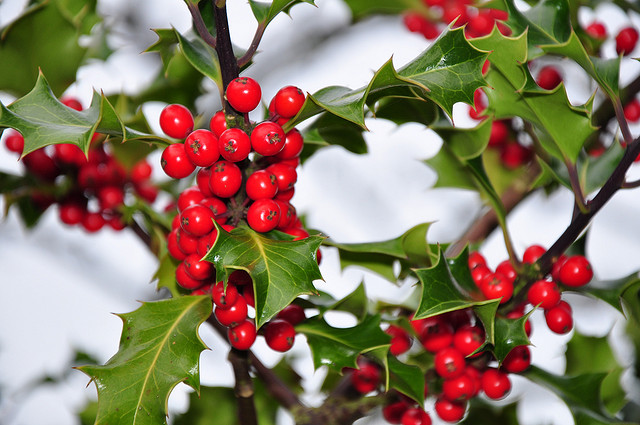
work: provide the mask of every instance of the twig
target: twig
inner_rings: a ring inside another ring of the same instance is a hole
[[[565,160],[565,165],[569,175],[570,182],[575,199],[575,205],[578,210],[583,213],[588,211],[588,209],[585,196],[581,187],[579,178],[575,164],[572,164],[569,160]]]
[[[188,3],[188,8],[191,14],[193,21],[194,26],[197,32],[202,39],[210,46],[215,49],[217,44],[217,39],[209,31],[204,21],[197,4],[192,3]]]
[[[248,49],[243,56],[239,58],[237,62],[239,67],[241,68],[248,64],[252,59],[257,50],[263,35],[266,28],[266,25],[259,23],[251,43]]]
[[[235,384],[234,389],[237,401],[237,408],[239,424],[244,425],[258,425],[257,415],[254,400],[254,391],[253,382],[249,372],[250,364],[248,350],[239,350],[232,348],[229,353],[228,359],[233,368],[235,379]]]

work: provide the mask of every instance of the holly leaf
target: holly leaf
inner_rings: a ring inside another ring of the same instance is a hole
[[[417,269],[413,270],[422,284],[422,293],[419,305],[414,316],[415,319],[426,318],[448,312],[472,307],[480,305],[495,304],[499,303],[499,300],[479,300],[471,298],[470,294],[455,279],[452,274],[443,252],[441,250],[438,261],[431,268]]]
[[[380,329],[380,316],[375,316],[368,316],[361,322],[354,327],[344,328],[331,327],[323,318],[310,318],[296,326],[296,331],[305,335],[311,350],[314,363],[316,369],[324,365],[339,372],[345,367],[354,368],[358,367],[356,361],[359,355],[380,348],[389,347],[391,337]]]
[[[199,357],[202,350],[207,348],[198,335],[197,328],[211,315],[212,303],[211,298],[206,296],[188,296],[153,302],[146,302],[134,312],[118,315],[123,321],[123,332],[121,337],[119,350],[105,365],[85,366],[77,368],[91,377],[98,390],[98,412],[95,424],[166,424],[167,406],[169,394],[178,383],[184,382],[198,392],[200,388],[199,375]]]
[[[532,312],[519,318],[515,319],[511,319],[500,317],[495,318],[495,335],[492,339],[493,348],[491,350],[500,364],[514,347],[525,345],[530,345],[531,343],[525,331],[525,323],[531,313]]]
[[[77,145],[87,154],[91,139],[96,132],[122,137],[125,142],[134,139],[168,143],[163,138],[136,131],[125,126],[114,109],[105,96],[95,92],[90,107],[82,111],[76,111],[64,105],[54,96],[48,83],[43,74],[41,73],[33,89],[26,95],[7,106],[0,102],[0,128],[10,127],[16,129],[23,135],[25,140],[23,156],[45,146],[60,143],[72,143]]]
[[[351,11],[354,20],[358,20],[372,14],[400,14],[408,10],[424,11],[427,10],[424,3],[419,0],[378,0],[374,1],[368,0],[344,0]]]
[[[489,119],[485,119],[479,123],[476,127],[470,128],[458,128],[451,126],[436,126],[432,129],[441,137],[443,141],[456,156],[461,159],[469,159],[477,157],[481,155],[487,147],[489,140],[493,121]]]
[[[351,122],[330,114],[322,114],[312,123],[305,129],[303,134],[304,140],[303,150],[300,156],[302,162],[308,158],[320,148],[335,145],[340,146],[351,152],[358,154],[362,154],[367,153],[367,146],[362,133],[362,128]]]
[[[394,389],[402,393],[411,398],[420,404],[424,404],[424,399],[425,379],[424,374],[418,366],[408,365],[400,361],[389,352],[387,355],[387,362],[389,373],[389,387]]]
[[[323,238],[319,236],[312,236],[298,241],[284,240],[275,240],[264,234],[256,232],[246,227],[239,227],[229,232],[216,225],[218,235],[213,246],[204,258],[216,266],[216,280],[226,282],[230,273],[235,270],[240,269],[247,271],[253,280],[255,297],[256,325],[259,328],[300,295],[318,293],[311,281],[322,278],[315,256]]]
[[[447,144],[443,144],[437,154],[424,162],[438,175],[434,188],[456,188],[476,191],[478,190],[473,177],[469,170],[466,166],[466,162],[458,158]]]
[[[76,73],[87,52],[87,48],[79,46],[80,35],[88,34],[90,29],[98,20],[95,10],[96,0],[83,2],[60,0],[47,0],[29,7],[16,19],[0,31],[0,63],[6,64],[0,68],[0,89],[18,96],[24,95],[32,88],[38,77],[40,69],[48,75],[53,91],[60,94],[76,80]]]
[[[492,49],[489,59],[491,66],[486,76],[487,83],[491,88],[484,89],[489,99],[488,113],[492,113],[498,119],[519,116],[534,124],[539,141],[547,152],[561,160],[568,159],[574,164],[586,140],[594,133],[595,129],[591,122],[591,102],[579,107],[574,106],[569,102],[563,83],[553,90],[544,90],[537,86],[526,65],[528,59],[527,32],[522,33],[519,37],[505,37],[495,27],[493,32],[488,36],[473,40],[473,44],[480,49]]]
[[[361,282],[356,289],[346,296],[338,300],[327,308],[325,309],[321,309],[321,314],[327,311],[337,310],[352,313],[359,321],[366,317],[368,310],[368,300],[365,289],[364,284]]]
[[[560,376],[554,375],[534,366],[522,374],[532,381],[550,390],[566,403],[570,410],[577,425],[595,425],[618,424],[632,425],[611,417],[604,407],[601,398],[601,387],[607,373],[589,373],[573,376]]]
[[[302,121],[325,111],[358,125],[366,130],[364,109],[366,104],[373,105],[380,99],[390,96],[405,96],[409,88],[417,97],[432,101],[439,106],[451,117],[453,104],[460,102],[473,103],[473,92],[485,84],[481,70],[488,53],[475,48],[466,40],[462,27],[445,32],[423,53],[400,69],[396,70],[391,60],[387,61],[375,74],[367,86],[356,90],[341,86],[332,86],[324,88],[313,94],[308,94],[305,102],[298,115],[285,124],[286,132]]]
[[[255,1],[257,0],[248,0],[252,11],[260,27],[266,28],[268,25],[279,13],[284,12],[288,14],[290,10],[294,5],[302,3],[310,4],[315,6],[314,0],[275,0],[270,3]]]
[[[329,239],[325,240],[323,244],[338,248],[340,256],[341,267],[356,266],[364,267],[391,281],[395,281],[397,277],[393,269],[395,262],[399,260],[417,266],[430,265],[437,255],[431,245],[427,243],[426,236],[430,223],[424,223],[413,227],[397,238],[383,241],[347,244],[338,243]]]
[[[626,395],[624,390],[620,384],[620,379],[621,375],[624,370],[619,364],[606,337],[591,337],[575,332],[573,336],[569,342],[565,353],[567,361],[566,375],[577,375],[585,373],[598,372],[603,372],[608,374],[603,381],[601,388],[602,399],[609,413],[614,414],[620,410],[626,403]],[[584,353],[589,353],[589,356],[584,357]]]

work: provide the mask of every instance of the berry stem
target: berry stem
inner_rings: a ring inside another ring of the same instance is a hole
[[[633,142],[633,137],[631,133],[629,128],[628,123],[624,115],[623,107],[620,98],[613,99],[613,104],[615,113],[623,138],[624,146],[628,146]]]
[[[211,34],[207,28],[197,4],[193,3],[188,3],[188,9],[191,14],[194,26],[197,32],[202,39],[210,46],[215,49],[217,44],[216,38]]]
[[[578,175],[576,166],[567,159],[565,157],[565,165],[567,169],[572,189],[575,199],[575,205],[582,214],[588,212],[588,207],[582,188],[580,184],[580,180]]]

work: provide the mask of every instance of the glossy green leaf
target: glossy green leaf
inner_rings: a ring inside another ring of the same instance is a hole
[[[77,368],[89,375],[97,387],[99,404],[96,424],[166,424],[167,402],[171,390],[179,383],[184,382],[196,390],[200,390],[199,371],[199,358],[201,351],[206,348],[197,333],[198,327],[210,316],[212,307],[211,298],[206,296],[188,296],[153,302],[143,303],[141,307],[134,312],[118,315],[123,321],[123,332],[121,337],[119,351],[103,366],[84,366]]]
[[[426,126],[431,126],[441,118],[440,110],[437,105],[433,102],[417,96],[405,97],[395,95],[382,98],[374,104],[372,115],[376,118],[389,120],[399,125],[412,122],[420,123]]]
[[[23,155],[50,144],[63,143],[72,143],[78,145],[84,152],[88,152],[90,141],[96,132],[122,137],[125,141],[135,139],[157,142],[163,142],[162,138],[142,133],[126,127],[117,114],[113,107],[104,96],[95,92],[90,107],[82,111],[77,111],[65,106],[54,96],[44,75],[40,74],[35,86],[28,94],[7,106],[0,103],[0,128],[5,127],[15,128],[24,136],[25,142]]]
[[[441,137],[443,141],[456,156],[462,159],[469,159],[477,157],[485,150],[488,144],[492,125],[492,120],[486,118],[475,127],[467,129],[454,127],[450,126],[446,127],[434,127],[433,130]]]
[[[322,112],[327,112],[366,128],[364,108],[366,104],[373,105],[379,100],[389,96],[406,95],[408,89],[413,90],[417,96],[434,102],[442,108],[447,114],[451,115],[453,104],[460,102],[473,103],[473,94],[476,89],[484,85],[481,69],[488,54],[471,46],[464,36],[464,32],[461,28],[444,32],[431,46],[415,59],[397,71],[390,60],[377,70],[372,79],[366,87],[356,90],[340,86],[326,87],[313,94],[309,94],[299,114],[286,124],[285,129],[293,128],[298,123]]]
[[[500,364],[513,348],[523,345],[529,345],[530,341],[525,331],[525,323],[528,318],[529,314],[528,314],[516,319],[511,319],[499,317],[495,318],[495,334],[492,351]]]
[[[391,337],[380,329],[380,316],[367,316],[363,321],[353,327],[345,328],[338,328],[330,326],[324,319],[316,318],[311,318],[296,326],[296,331],[305,335],[311,350],[315,367],[318,368],[324,365],[339,372],[345,367],[357,368],[356,360],[359,355],[380,348],[389,347]]]
[[[585,373],[598,372],[604,372],[608,374],[603,381],[601,389],[602,399],[609,413],[614,414],[620,410],[626,402],[624,389],[621,387],[620,380],[621,374],[624,369],[619,365],[611,347],[608,342],[606,337],[591,337],[575,332],[573,336],[569,342],[565,353],[567,361],[566,375],[577,375]],[[590,353],[586,357],[584,353]]]
[[[302,161],[308,158],[320,148],[334,145],[338,145],[355,154],[362,154],[367,153],[367,146],[364,138],[362,134],[362,128],[351,122],[330,114],[322,114],[303,131],[304,143],[303,151],[300,156]]]
[[[529,370],[523,373],[524,376],[533,381],[552,391],[566,403],[570,410],[574,418],[576,425],[595,425],[618,424],[632,425],[611,417],[604,407],[601,398],[601,385],[607,374],[605,373],[587,373],[575,376],[562,376],[554,375],[534,366],[532,366]]]
[[[526,66],[528,56],[526,32],[517,37],[505,37],[496,28],[489,36],[472,40],[473,44],[479,48],[492,50],[489,59],[491,66],[485,78],[490,88],[484,89],[489,99],[488,112],[494,114],[497,119],[519,116],[533,123],[536,129],[539,141],[550,154],[561,160],[568,158],[571,162],[575,162],[585,142],[596,129],[591,123],[591,104],[577,107],[572,105],[569,101],[563,84],[550,91],[540,89],[535,83]]]
[[[420,303],[413,318],[419,319],[438,315],[444,313],[471,307],[478,305],[493,304],[497,303],[497,300],[476,300],[471,297],[453,277],[446,259],[441,251],[439,261],[429,268],[419,269],[413,270],[422,284],[422,294]]]
[[[173,30],[179,43],[182,52],[193,67],[212,80],[220,86],[222,85],[222,80],[220,66],[216,51],[204,42],[201,38],[197,38],[190,40],[183,36],[177,30]]]
[[[247,227],[239,227],[228,232],[216,225],[218,234],[215,244],[204,258],[216,266],[216,280],[226,282],[230,273],[237,269],[245,270],[252,276],[255,294],[256,326],[260,327],[300,295],[317,293],[312,282],[316,279],[322,279],[315,256],[323,238],[318,236],[312,236],[298,241],[274,240],[263,234],[255,232]]]
[[[259,24],[265,27],[280,13],[283,12],[288,14],[292,7],[297,4],[305,3],[316,6],[314,0],[274,0],[270,3],[253,0],[249,0],[252,11]]]
[[[356,289],[349,294],[338,300],[327,308],[326,311],[336,310],[345,311],[351,313],[359,320],[361,320],[365,318],[368,312],[368,299],[366,295],[365,287],[363,282],[361,282]]]
[[[405,364],[389,353],[387,357],[387,361],[389,372],[389,387],[394,389],[402,393],[411,398],[420,404],[424,403],[425,376],[419,367],[412,365]]]
[[[388,14],[399,14],[407,10],[426,10],[425,4],[419,0],[344,0],[351,11],[354,19],[356,20],[361,19],[369,15],[381,13]]]
[[[0,30],[0,61],[3,65],[0,69],[0,89],[21,97],[32,88],[38,78],[39,70],[47,74],[53,91],[59,95],[76,80],[76,73],[87,52],[87,48],[79,45],[80,36],[87,33],[98,20],[95,10],[96,0],[83,2],[60,0],[47,0],[26,8],[22,15],[6,27]]]
[[[433,252],[425,237],[431,223],[425,223],[413,227],[397,238],[376,242],[341,244],[328,239],[324,241],[324,245],[338,247],[342,269],[351,266],[360,266],[379,274],[390,281],[395,281],[397,276],[393,269],[395,262],[399,260],[408,262],[417,267],[429,265],[437,254]]]
[[[436,182],[433,188],[456,188],[477,191],[478,189],[472,175],[466,166],[465,161],[460,160],[446,144],[444,144],[435,156],[425,161],[428,166],[436,172],[438,177]]]
[[[163,287],[168,289],[175,298],[183,294],[176,282],[175,273],[179,263],[167,253],[160,258],[158,267],[152,279],[157,281],[156,286],[158,290]]]

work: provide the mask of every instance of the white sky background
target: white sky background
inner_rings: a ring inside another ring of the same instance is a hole
[[[72,413],[82,407],[87,397],[95,397],[95,387],[84,388],[88,380],[82,373],[68,370],[75,349],[84,350],[104,362],[116,352],[122,324],[114,314],[137,309],[137,301],[154,299],[154,285],[149,283],[156,266],[154,259],[132,233],[106,230],[90,236],[78,228],[67,228],[58,221],[56,208],[50,208],[35,231],[26,231],[12,212],[0,225],[0,417],[0,423],[11,425],[49,425],[77,423]],[[415,224],[434,221],[429,240],[447,242],[457,238],[482,210],[477,195],[455,190],[430,190],[437,176],[420,162],[436,154],[441,142],[433,133],[416,124],[397,127],[383,121],[369,121],[368,154],[356,156],[338,147],[325,148],[301,167],[293,203],[300,213],[306,214],[308,224],[341,242],[366,242],[396,237]],[[268,28],[253,66],[245,74],[258,80],[268,101],[281,86],[292,84],[310,93],[328,85],[363,86],[383,63],[392,56],[397,68],[416,56],[428,45],[423,38],[405,30],[399,17],[377,17],[349,27],[349,10],[338,0],[317,0],[318,9],[308,5],[295,6],[291,17],[279,16]],[[146,0],[130,3],[125,0],[102,0],[99,5],[108,22],[118,28],[127,7],[137,18],[137,28],[143,32],[135,47],[124,46],[105,63],[93,63],[80,70],[77,84],[68,91],[88,105],[92,89],[134,92],[153,76],[160,65],[156,56],[139,53],[156,38],[148,29],[174,26],[183,32],[190,27],[190,17],[181,0]],[[640,202],[635,190],[618,194],[595,219],[586,249],[599,279],[619,278],[640,268]],[[548,197],[535,193],[514,211],[508,221],[519,253],[532,243],[549,246],[565,228],[571,213],[571,195],[564,189]],[[341,297],[356,288],[363,278],[371,298],[399,301],[411,292],[411,284],[396,287],[355,267],[340,272],[335,253],[324,247],[322,270],[325,280],[317,286]],[[517,385],[507,402],[526,394],[519,413],[523,424],[548,423],[571,424],[569,414],[551,394],[534,389],[525,380],[515,379]],[[621,334],[619,315],[601,303],[570,296],[578,329],[583,333],[616,338]],[[541,315],[534,313],[533,362],[541,367],[561,374],[564,367],[563,344],[569,338],[550,334]],[[232,384],[229,366],[222,372],[212,365],[224,364],[227,348],[214,334],[202,328],[202,337],[212,350],[202,354],[202,385]],[[228,1],[232,38],[240,47],[249,45],[255,25],[246,2]],[[319,402],[312,392],[319,385],[321,373],[314,376],[306,345],[300,336],[292,352],[305,357],[295,363],[311,392],[308,402]],[[500,234],[489,237],[482,250],[493,267],[507,257]],[[588,97],[574,68],[566,68],[565,80],[573,100],[583,101]],[[49,384],[30,394],[23,389],[44,374],[56,375],[70,373],[61,384]],[[20,172],[21,167],[0,142],[0,171]],[[610,34],[626,24],[612,8],[600,8],[598,16],[606,16]],[[180,385],[169,400],[172,411],[186,409],[186,389]],[[210,115],[219,107],[216,90],[200,101],[201,112]],[[0,0],[0,27],[8,21],[18,1]],[[259,337],[256,350],[270,364],[278,360]],[[638,64],[624,64],[622,79],[626,82],[638,73]],[[631,357],[629,346],[618,342],[620,361],[627,365]],[[458,105],[456,116],[459,125],[471,125],[465,120],[466,106]],[[152,105],[145,109],[154,124],[162,105]],[[164,179],[156,156],[155,177]],[[121,47],[126,34],[111,41]],[[606,44],[605,53],[614,54],[612,43]],[[638,167],[630,172],[639,177]],[[366,423],[383,423],[376,418]],[[290,423],[283,414],[281,423]]]

